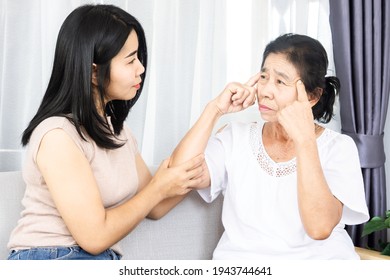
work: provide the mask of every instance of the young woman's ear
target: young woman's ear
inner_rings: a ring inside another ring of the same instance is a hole
[[[98,86],[98,81],[97,77],[98,73],[97,74],[98,69],[97,65],[94,63],[93,62],[92,69],[92,83],[94,86]]]
[[[318,87],[316,88],[315,88],[313,92],[309,95],[309,101],[312,107],[315,106],[320,99],[323,93],[323,89]]]

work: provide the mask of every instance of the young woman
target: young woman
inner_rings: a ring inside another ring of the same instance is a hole
[[[199,119],[177,147],[172,157],[172,165],[183,162],[197,154],[205,152],[208,179],[198,187],[204,187],[198,191],[207,202],[212,202],[220,193],[224,195],[222,219],[225,231],[216,248],[213,257],[219,259],[358,259],[351,240],[344,228],[344,224],[359,224],[368,220],[368,212],[365,200],[363,183],[357,149],[351,138],[321,126],[332,119],[334,99],[339,89],[339,80],[335,77],[325,77],[328,65],[327,53],[319,42],[307,36],[292,34],[286,34],[269,43],[264,52],[260,73],[249,80],[246,84],[232,83],[215,99],[208,104]],[[242,110],[255,103],[256,96],[260,114],[264,122],[248,123],[232,123],[223,128],[214,136],[209,139],[214,125],[221,115]]]
[[[87,5],[75,9],[65,20],[59,33],[51,77],[40,107],[23,134],[22,143],[28,147],[23,173],[26,184],[26,191],[23,200],[24,209],[21,217],[9,240],[10,259],[119,259],[122,253],[118,242],[130,232],[146,217],[159,218],[177,204],[190,189],[201,182],[203,155],[196,156],[175,168],[168,168],[169,159],[164,161],[153,178],[139,152],[136,141],[130,130],[124,123],[129,111],[139,98],[143,85],[146,71],[147,51],[144,32],[138,21],[122,9],[109,5]]]

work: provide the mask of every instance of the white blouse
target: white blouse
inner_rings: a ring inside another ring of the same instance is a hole
[[[306,234],[299,214],[297,196],[297,186],[296,159],[277,163],[270,158],[264,148],[262,141],[262,123],[231,123],[215,136],[210,138],[205,154],[211,180],[211,187],[198,191],[206,202],[212,202],[221,192],[224,196],[222,219],[225,230],[214,252],[213,259],[358,259],[352,241],[344,228],[345,224],[353,225],[363,223],[369,219],[368,211],[365,199],[363,180],[356,145],[350,137],[336,132],[326,128],[317,140],[320,159],[325,177],[332,192],[344,205],[341,221],[334,229],[330,237],[324,240],[313,240]]]

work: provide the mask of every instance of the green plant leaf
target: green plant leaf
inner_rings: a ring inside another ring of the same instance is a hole
[[[388,244],[388,242],[383,242],[382,239],[379,239],[378,242],[380,250],[381,251],[383,251],[386,247]]]
[[[382,255],[390,256],[390,242],[388,242],[387,245],[381,252]]]
[[[362,237],[367,235],[373,232],[385,229],[386,227],[385,223],[385,219],[381,217],[375,216],[370,221],[365,224],[363,230]]]
[[[384,221],[384,225],[385,224],[387,228],[390,228],[390,217],[389,217]]]
[[[390,210],[387,210],[385,213],[386,217],[389,218],[390,216]]]

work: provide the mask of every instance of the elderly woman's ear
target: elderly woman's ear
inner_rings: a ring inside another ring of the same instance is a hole
[[[313,92],[310,92],[308,98],[311,105],[312,106],[316,105],[317,103],[320,99],[322,95],[324,90],[322,88],[318,87],[316,88],[315,88]]]

